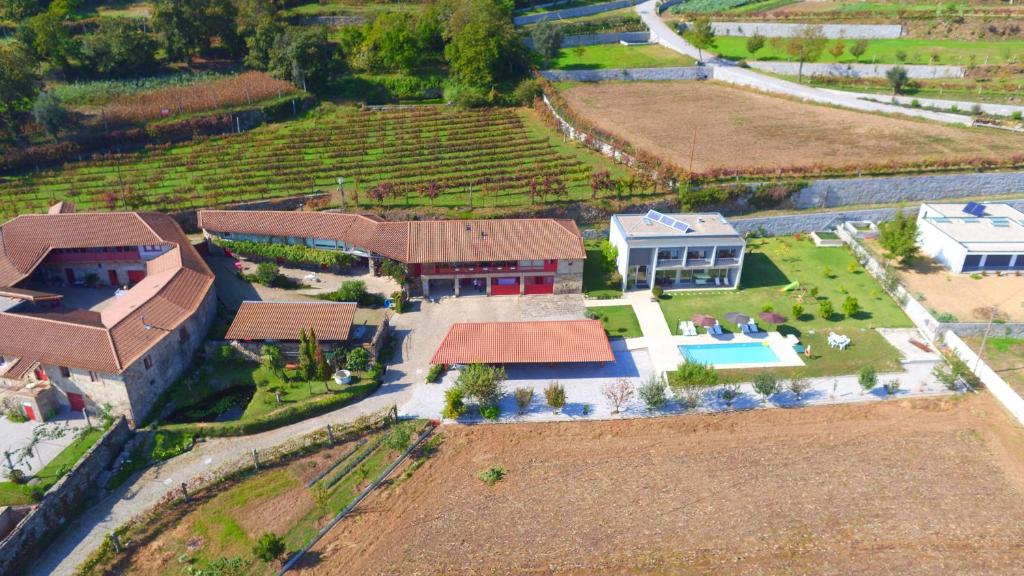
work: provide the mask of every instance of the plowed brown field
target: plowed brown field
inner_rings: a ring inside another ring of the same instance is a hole
[[[307,558],[302,574],[910,574],[1024,574],[1024,431],[1012,423],[988,394],[963,398],[609,422],[442,427],[445,440],[438,453],[410,478],[375,494],[325,537]],[[506,467],[508,476],[492,488],[475,476],[494,463]]]

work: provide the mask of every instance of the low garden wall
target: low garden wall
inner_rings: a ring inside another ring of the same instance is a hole
[[[951,110],[955,107],[961,111],[969,111],[976,107],[982,112],[989,115],[1008,116],[1024,113],[1024,106],[1018,105],[1002,104],[979,102],[971,102],[943,99],[925,98],[910,96],[895,96],[866,94],[853,94],[859,98],[882,102],[894,101],[903,105],[913,105],[915,101],[921,107],[945,110]]]
[[[795,37],[810,25],[762,22],[712,22],[712,28],[718,36],[751,36],[758,34],[769,38],[784,37]],[[819,26],[823,35],[830,39],[884,39],[901,38],[903,30],[901,25],[849,24],[824,24]]]
[[[525,15],[514,17],[513,22],[516,26],[520,26],[537,22],[548,20],[558,20],[574,18],[591,15],[622,8],[632,6],[637,3],[636,0],[615,0],[615,1],[604,3],[552,11],[534,14]]]
[[[566,81],[589,82],[612,81],[658,81],[681,80],[706,80],[709,76],[709,71],[707,67],[684,67],[648,68],[616,69],[574,70],[547,70],[540,72],[544,77],[553,81]]]
[[[19,574],[18,569],[23,566],[48,545],[58,531],[83,508],[97,490],[96,481],[116,460],[132,433],[125,418],[120,417],[66,475],[45,494],[42,501],[21,521],[9,535],[0,542],[0,574]]]
[[[646,31],[638,31],[634,32],[624,32],[575,35],[566,36],[562,39],[561,48],[606,44],[613,44],[622,42],[633,43],[644,43],[650,41],[650,32]],[[532,50],[533,44],[532,38],[525,38],[523,41],[526,46]]]
[[[1018,394],[989,366],[953,331],[949,330],[943,333],[943,341],[948,348],[963,360],[987,388],[1019,422],[1024,423],[1024,399]]]
[[[947,198],[1015,196],[1024,196],[1024,172],[993,172],[989,173],[976,173],[830,179],[815,180],[794,195],[792,200],[794,207],[799,209],[833,207],[853,205],[876,204],[924,201]]]
[[[804,63],[802,75],[809,76],[840,77],[853,79],[862,78],[885,78],[888,71],[898,66],[905,69],[909,78],[918,79],[963,78],[966,73],[965,67],[949,65],[917,65],[909,64],[905,65],[848,63]],[[747,61],[751,68],[777,74],[797,76],[799,72],[800,66],[798,62],[775,61]]]
[[[1009,323],[1003,322],[995,323],[989,328],[988,323],[982,322],[977,323],[943,323],[942,328],[960,336],[983,336],[990,328],[990,336],[1004,336],[1016,338],[1024,338],[1024,323]]]

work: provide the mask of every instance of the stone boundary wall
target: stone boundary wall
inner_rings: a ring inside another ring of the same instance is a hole
[[[758,34],[770,38],[785,38],[798,36],[809,24],[787,23],[753,22],[712,22],[712,27],[717,36],[751,36]],[[841,24],[824,24],[820,26],[824,37],[831,39],[892,39],[901,37],[903,30],[901,25]]]
[[[49,544],[55,534],[82,509],[97,490],[96,481],[116,460],[130,436],[131,431],[125,418],[121,416],[78,462],[71,471],[55,484],[45,495],[43,499],[15,528],[0,544],[0,574],[18,574],[18,568],[26,564]]]
[[[561,47],[571,47],[618,43],[622,42],[633,43],[645,43],[650,41],[650,32],[646,31],[636,31],[634,32],[625,32],[593,34],[575,35],[565,36],[561,43]],[[528,37],[523,40],[524,45],[531,49],[533,48],[533,39]]]
[[[616,0],[611,2],[552,11],[535,14],[531,14],[514,17],[513,20],[514,25],[519,26],[549,20],[557,20],[574,18],[591,15],[622,8],[632,6],[636,3],[636,0]]]
[[[568,81],[589,82],[612,81],[658,81],[681,80],[706,80],[709,76],[709,70],[705,67],[685,67],[614,69],[574,70],[545,70],[540,73],[550,81]]]
[[[943,333],[943,339],[945,343],[956,355],[960,357],[982,382],[986,387],[1020,423],[1024,424],[1024,399],[1011,387],[968,346],[952,329]]]
[[[959,336],[982,336],[988,329],[988,324],[984,322],[977,323],[946,323],[942,324],[943,328]],[[1024,323],[993,323],[989,334],[996,337],[1003,336],[1015,338],[1024,338]]]
[[[813,180],[809,185],[795,194],[792,201],[795,208],[800,209],[837,207],[856,205],[927,201],[939,201],[943,199],[988,196],[1024,196],[1024,172],[993,172],[989,173],[974,173],[834,179]]]
[[[1016,113],[1024,113],[1024,106],[1018,105],[999,104],[980,102],[976,102],[906,96],[893,96],[877,94],[855,93],[837,90],[827,90],[839,94],[879,102],[894,102],[907,106],[911,105],[916,101],[919,106],[949,111],[955,106],[960,111],[967,112],[976,106],[983,112],[987,114],[1003,116],[1011,116]]]
[[[907,72],[908,77],[915,79],[962,78],[966,72],[962,66],[940,65],[905,65],[844,63],[804,63],[803,68],[803,75],[808,76],[840,77],[853,79],[862,78],[884,78],[887,71],[898,66],[903,67]],[[782,61],[747,61],[751,68],[778,74],[796,76],[799,71],[799,63]]]

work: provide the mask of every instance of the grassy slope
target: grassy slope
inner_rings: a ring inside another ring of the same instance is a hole
[[[897,53],[901,51],[906,54],[905,64],[920,64],[969,65],[973,56],[975,64],[1004,64],[1014,57],[1018,62],[1024,49],[1024,40],[990,41],[969,41],[934,39],[901,38],[869,40],[866,53],[856,60],[848,51],[855,41],[843,40],[846,50],[838,59],[828,51],[839,41],[835,40],[829,41],[828,45],[817,61],[822,62],[900,64]],[[754,59],[747,50],[745,37],[717,37],[715,52],[727,58],[754,60],[795,60],[786,54],[783,45],[773,46],[769,40]],[[939,57],[932,61],[933,54]]]
[[[561,49],[557,57],[551,61],[549,68],[571,70],[605,69],[612,68],[640,68],[690,66],[694,64],[694,60],[659,45],[626,46],[619,44],[604,44],[600,45]]]
[[[52,486],[63,476],[62,467],[66,473],[97,441],[105,431],[100,428],[93,428],[84,432],[74,440],[50,462],[36,473],[35,477],[39,479],[38,489],[44,492]],[[28,504],[33,502],[28,485],[18,485],[11,482],[0,482],[0,506],[19,504]]]

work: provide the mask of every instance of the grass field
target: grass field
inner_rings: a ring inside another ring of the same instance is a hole
[[[728,331],[735,331],[735,326],[728,324],[724,316],[731,311],[755,317],[768,306],[788,320],[777,328],[781,333],[797,335],[805,345],[811,345],[813,357],[805,360],[806,366],[797,370],[783,369],[783,373],[795,372],[807,377],[857,373],[863,365],[874,365],[879,372],[898,370],[899,354],[873,327],[911,327],[910,321],[870,275],[863,270],[846,248],[817,248],[809,238],[780,237],[749,240],[745,256],[740,290],[718,292],[670,292],[659,302],[670,328],[677,334],[679,320],[689,320],[694,314],[709,314],[717,318]],[[853,342],[847,350],[837,351],[829,348],[826,341],[830,330],[849,336]],[[842,313],[842,305],[846,297],[856,298],[862,310],[851,318]],[[827,319],[821,316],[817,302],[828,299],[836,311]],[[784,293],[781,288],[795,281],[800,282],[800,289]],[[792,308],[799,301],[805,310],[800,317],[793,317]],[[761,323],[763,328],[770,329],[775,327]]]
[[[1024,534],[1024,435],[989,395],[956,398],[620,421],[442,427],[445,440],[436,455],[398,489],[376,493],[318,543],[300,574],[488,574],[629,575],[642,574],[893,574],[930,576],[937,573],[1006,574],[1019,572]],[[505,478],[490,487],[476,478],[479,472],[493,464],[506,468]]]
[[[949,126],[840,109],[799,102],[709,82],[639,83],[609,83],[577,85],[562,93],[575,110],[591,122],[644,150],[672,161],[686,169],[692,163],[694,172],[733,171],[817,170],[825,167],[855,171],[870,167],[893,167],[984,158],[1000,163],[1024,149],[1024,135]]]
[[[626,46],[619,44],[603,44],[561,49],[558,56],[550,62],[549,69],[581,70],[618,68],[647,68],[689,66],[694,65],[695,60],[659,45]]]
[[[81,208],[91,210],[135,208],[168,210],[220,206],[230,203],[337,190],[337,177],[346,178],[346,208],[434,206],[445,209],[499,209],[590,198],[589,176],[594,168],[609,169],[616,178],[626,176],[626,169],[563,140],[547,129],[532,110],[486,109],[461,109],[438,106],[382,111],[361,111],[357,108],[325,105],[303,119],[260,127],[239,135],[226,135],[184,144],[66,164],[64,168],[0,179],[0,203],[3,213],[40,211],[57,199],[73,199]],[[434,201],[425,195],[423,185],[436,181],[440,193]],[[531,199],[531,179],[537,192]]]
[[[635,338],[643,336],[637,317],[631,305],[622,305],[620,306],[610,306],[592,307],[587,309],[588,315],[601,320],[609,337]]]
[[[1019,63],[1024,56],[1024,40],[984,41],[970,41],[910,38],[868,40],[866,52],[857,59],[847,52],[854,42],[850,40],[831,40],[816,61],[821,62],[901,64],[917,64],[972,65]],[[756,59],[746,48],[747,37],[723,37],[717,37],[714,51],[727,58],[753,60],[797,60],[785,52],[784,39],[775,46],[770,39],[761,50],[756,53]],[[829,52],[840,41],[847,50],[837,58]],[[904,59],[900,60],[899,53],[904,54]]]
[[[986,341],[983,353],[983,361],[1002,377],[1018,394],[1024,395],[1024,340],[1005,336],[993,336]],[[964,338],[965,342],[977,353],[981,348],[982,336]],[[999,326],[994,326],[993,334],[1000,333]]]

